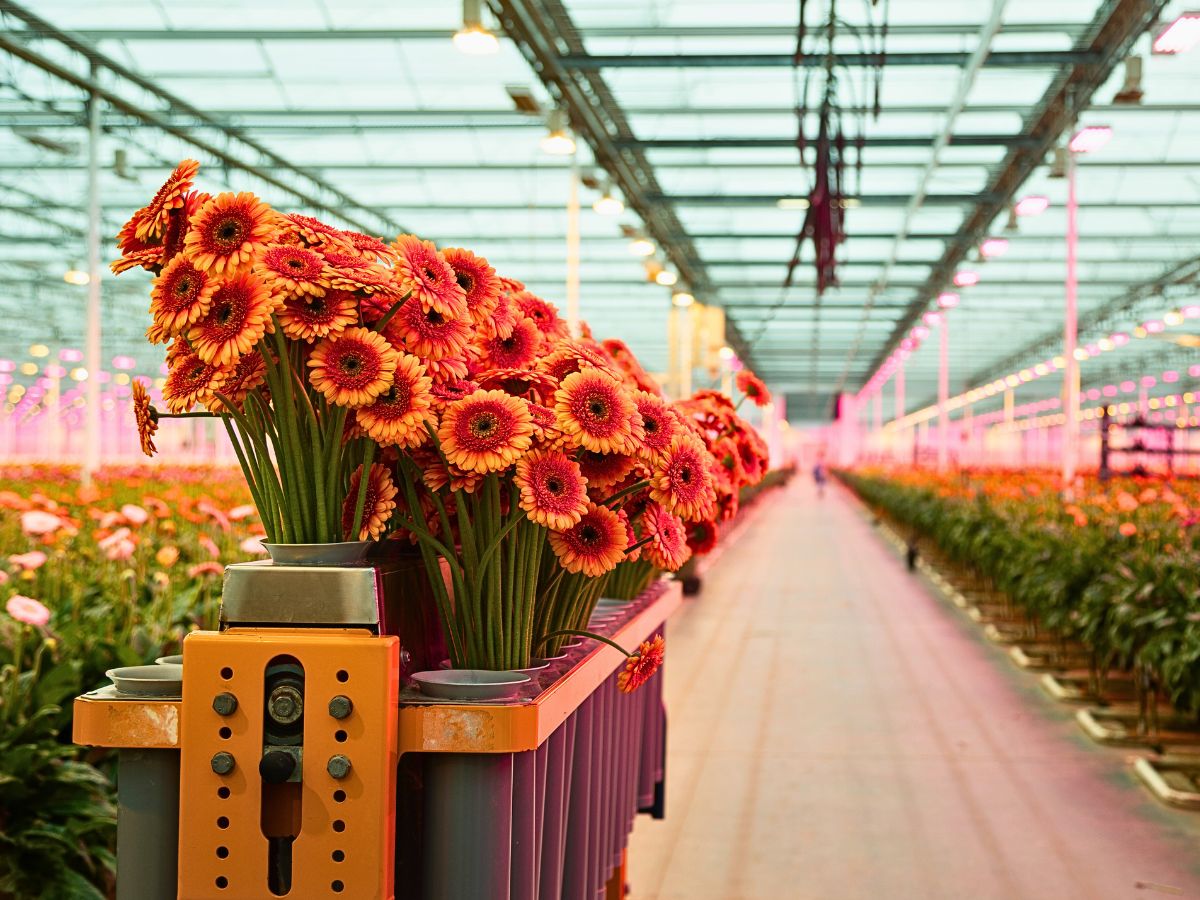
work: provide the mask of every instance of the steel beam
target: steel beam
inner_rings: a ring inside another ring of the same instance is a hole
[[[582,70],[618,69],[759,68],[790,68],[796,65],[806,68],[825,67],[828,55],[823,53],[809,54],[796,59],[791,53],[759,54],[665,54],[593,55],[584,53],[561,56],[561,63],[568,68]],[[971,54],[958,52],[890,52],[884,53],[833,53],[835,67],[874,67],[881,64],[890,67],[913,67],[936,66],[960,68],[968,64]],[[1086,51],[1070,50],[1066,51],[999,51],[990,54],[984,64],[985,68],[1009,68],[1018,67],[1053,68],[1063,65],[1090,65],[1099,61],[1098,54]]]
[[[797,149],[796,137],[725,137],[641,139],[631,137],[616,142],[618,147],[652,150],[701,149]],[[993,134],[954,135],[949,142],[952,147],[979,147],[1004,146],[1017,148],[1034,146],[1035,139],[1027,135]],[[882,136],[868,135],[862,140],[865,148],[927,148],[933,145],[936,136]]]

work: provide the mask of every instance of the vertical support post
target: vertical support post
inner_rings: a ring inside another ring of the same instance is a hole
[[[946,471],[949,463],[949,441],[950,431],[948,406],[949,392],[948,351],[948,316],[943,312],[939,327],[939,365],[938,388],[938,410],[939,424],[937,465],[939,471]]]
[[[882,386],[875,391],[873,398],[873,440],[876,452],[880,449],[881,444],[883,420],[882,401]]]
[[[1066,281],[1065,285],[1063,410],[1064,414],[1062,473],[1063,489],[1069,491],[1074,480],[1077,465],[1079,432],[1078,412],[1079,404],[1079,362],[1075,356],[1077,344],[1077,249],[1078,241],[1076,175],[1075,153],[1067,151],[1067,182],[1068,188],[1066,238]]]
[[[1015,454],[1011,451],[1015,443],[1012,429],[1015,417],[1015,402],[1014,391],[1008,387],[1003,394],[1003,406],[1004,438],[1003,451],[1006,463],[1011,465],[1015,460]]]
[[[62,369],[59,363],[52,363],[43,368],[50,382],[44,403],[45,429],[45,437],[47,444],[47,459],[58,462],[63,450],[63,441],[61,415],[61,379],[57,373]]]
[[[679,399],[686,398],[692,394],[693,354],[693,303],[683,307],[678,307],[679,321],[678,333],[680,343],[679,362],[680,366],[679,377]]]
[[[100,125],[100,98],[93,94],[88,97],[88,167],[87,184],[88,206],[87,257],[88,274],[84,363],[88,376],[85,386],[85,431],[81,475],[84,485],[89,484],[101,461],[101,442],[100,427],[101,309],[99,159]],[[97,75],[93,66],[92,78]]]
[[[894,378],[895,419],[897,422],[905,416],[905,376],[904,361],[901,356]],[[899,452],[901,461],[903,452],[902,441],[903,430],[898,425],[894,431],[894,437],[895,449]]]
[[[965,405],[963,417],[963,432],[965,436],[965,449],[963,464],[974,464],[975,438],[975,430],[973,420],[973,405],[969,402]]]
[[[118,754],[117,786],[119,810],[117,829],[117,855],[118,867],[117,900],[144,900],[151,897],[173,897],[177,891],[178,824],[179,812],[180,751],[168,749],[121,749]]]
[[[580,334],[580,205],[579,191],[580,179],[577,151],[573,151],[571,157],[567,211],[566,248],[567,274],[566,281],[566,294],[567,322],[570,335],[577,338]]]

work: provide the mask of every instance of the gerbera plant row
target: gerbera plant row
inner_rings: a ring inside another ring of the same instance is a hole
[[[300,543],[387,539],[414,546],[425,562],[454,667],[520,669],[583,630],[601,593],[632,599],[663,571],[677,570],[736,511],[739,488],[759,481],[766,468],[766,447],[725,395],[705,390],[684,401],[670,403],[623,342],[571,334],[555,307],[464,248],[443,249],[409,234],[390,241],[337,229],[308,216],[277,212],[251,193],[208,195],[192,188],[199,164],[186,160],[121,231],[115,272],[140,267],[153,273],[148,339],[165,345],[169,369],[158,410],[143,386],[134,393],[143,450],[152,454],[155,429],[161,417],[209,415],[224,421],[270,541]],[[661,657],[661,642],[651,642],[631,655],[630,686]],[[766,403],[766,390],[747,373],[739,386],[752,402]]]

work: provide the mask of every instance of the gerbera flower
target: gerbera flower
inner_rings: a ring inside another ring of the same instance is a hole
[[[358,291],[368,295],[380,295],[390,298],[399,298],[403,293],[396,283],[392,271],[383,266],[358,258],[345,260],[340,253],[324,252],[324,258],[330,269],[330,283],[332,287],[353,291]],[[334,264],[333,260],[339,260],[341,265]]]
[[[678,421],[671,411],[667,403],[658,396],[644,391],[639,391],[634,394],[633,400],[643,423],[642,449],[645,456],[654,456],[666,450],[679,431]]]
[[[321,296],[330,285],[330,276],[323,257],[315,251],[297,245],[273,244],[261,248],[256,255],[255,272],[273,293],[283,296],[302,294]]]
[[[584,448],[603,453],[623,452],[628,448],[635,435],[636,409],[633,402],[618,382],[610,376],[595,368],[569,375],[556,393],[556,411],[560,426],[566,434],[576,437]]]
[[[762,407],[770,402],[770,393],[764,382],[755,375],[751,370],[744,368],[736,374],[736,385],[738,390],[758,407]]]
[[[336,246],[348,251],[352,249],[350,244],[341,231],[320,221],[314,217],[300,214],[284,214],[280,220],[281,237],[290,237],[301,242],[307,247],[325,247]]]
[[[520,505],[531,521],[557,531],[563,531],[575,525],[587,510],[587,482],[577,463],[561,452],[536,450],[518,460],[514,480],[521,493]]]
[[[184,254],[200,269],[218,274],[235,269],[249,262],[257,251],[270,242],[278,230],[278,215],[255,195],[248,192],[235,193],[227,192],[218,195],[207,201],[192,215],[184,244]]]
[[[161,239],[167,228],[171,211],[184,205],[184,195],[191,190],[193,180],[200,166],[198,160],[184,159],[176,168],[158,190],[148,205],[139,212],[140,220],[136,227],[136,237],[145,240]]]
[[[118,231],[116,242],[119,251],[124,255],[154,247],[161,249],[162,241],[160,237],[146,238],[137,236],[139,230],[145,231],[149,213],[149,206],[137,209]]]
[[[463,379],[440,380],[434,377],[430,392],[434,408],[439,409],[465,397],[479,389],[479,384]]]
[[[399,354],[382,335],[362,327],[347,328],[340,336],[323,339],[313,350],[308,361],[310,382],[330,403],[354,408],[364,406],[373,401],[392,385]]]
[[[152,406],[150,396],[143,383],[139,380],[134,380],[131,384],[133,406],[140,444],[143,453],[147,456],[152,456],[157,452],[153,439],[158,427],[157,416]]]
[[[531,444],[533,430],[530,413],[525,403],[501,391],[478,390],[446,407],[438,433],[440,443],[448,461],[464,470],[482,473],[503,470],[513,463]]]
[[[650,540],[642,547],[644,556],[657,567],[672,572],[677,571],[687,560],[691,553],[687,540],[687,534],[682,520],[669,512],[657,503],[651,503],[646,506],[641,519],[644,536]]]
[[[345,242],[349,244],[360,257],[390,263],[394,261],[396,257],[395,251],[379,238],[370,236],[356,231],[343,230],[340,233]]]
[[[114,275],[119,275],[131,269],[139,267],[152,272],[156,272],[161,268],[162,254],[162,248],[157,246],[138,250],[131,251],[110,263],[110,269]]]
[[[587,368],[597,368],[618,379],[619,373],[602,354],[578,342],[566,340],[559,342],[550,353],[538,361],[538,370],[560,381],[569,375]]]
[[[618,676],[618,689],[625,693],[631,693],[649,680],[661,666],[664,658],[665,642],[661,634],[641,644],[636,652],[628,657],[625,668]]]
[[[331,288],[322,296],[307,294],[298,294],[288,297],[277,312],[277,317],[285,335],[295,340],[301,340],[311,344],[316,340],[341,334],[346,328],[356,324],[358,320],[358,298],[351,292]]]
[[[636,467],[637,461],[634,457],[619,453],[601,453],[584,449],[578,455],[580,467],[592,490],[602,492],[623,479]]]
[[[559,384],[556,380],[540,372],[521,369],[493,369],[485,372],[479,376],[480,386],[489,389],[498,389],[510,394],[528,399],[532,397],[538,400],[552,397]]]
[[[424,423],[433,418],[429,413],[431,405],[430,387],[431,382],[417,358],[400,352],[397,360],[392,385],[382,393],[369,405],[358,408],[355,415],[358,424],[370,438],[382,445],[420,446],[429,436]]]
[[[462,248],[448,248],[442,251],[443,257],[453,270],[459,286],[463,289],[468,313],[472,321],[476,323],[483,321],[492,315],[498,305],[501,286],[494,269],[484,258]]]
[[[167,334],[176,334],[202,318],[210,309],[212,298],[220,284],[218,279],[198,269],[186,258],[178,256],[166,266],[155,280],[151,294],[150,312],[155,322]]]
[[[347,540],[376,540],[382,535],[396,507],[395,500],[398,490],[387,467],[376,463],[370,467],[358,535],[351,535],[360,488],[363,470],[361,466],[352,474],[343,507],[342,522],[343,533]]]
[[[521,318],[506,294],[502,293],[498,299],[495,308],[490,316],[477,321],[477,326],[482,336],[487,339],[507,339],[512,333],[514,327]]]
[[[162,246],[162,261],[165,266],[183,251],[191,217],[199,207],[211,199],[211,195],[205,192],[192,191],[183,196],[183,205],[170,211]]]
[[[628,546],[626,529],[617,513],[606,507],[589,502],[579,521],[568,529],[550,531],[549,542],[561,565],[570,573],[582,573],[590,577],[597,577],[611,571],[623,559]]]
[[[394,343],[401,344],[411,353],[423,359],[438,360],[458,355],[473,336],[467,320],[450,318],[435,310],[426,308],[411,300],[404,303],[385,328],[385,332]]]
[[[173,355],[169,354],[169,370],[162,389],[163,399],[172,413],[188,412],[196,403],[204,403],[223,385],[225,373],[222,367],[206,362],[184,344],[177,344],[178,348]]]
[[[671,512],[689,521],[706,518],[710,515],[716,498],[709,469],[711,458],[703,444],[692,435],[676,436],[668,448],[656,461],[651,478],[651,497]]]
[[[687,543],[693,554],[698,556],[708,554],[715,547],[719,534],[717,523],[709,519],[704,519],[699,521],[691,523],[687,526]]]
[[[497,277],[502,293],[511,294],[526,290],[524,283],[516,279],[498,275]]]
[[[408,293],[426,309],[436,311],[449,318],[460,319],[467,317],[466,294],[459,284],[454,270],[431,242],[422,240],[412,234],[400,235],[390,246],[397,252],[397,260],[393,270],[402,293]]]
[[[503,369],[515,369],[528,368],[535,362],[543,344],[543,339],[535,324],[530,319],[521,319],[516,322],[507,338],[496,338],[486,341],[483,347],[484,353],[492,368]]]
[[[545,336],[553,338],[564,338],[568,334],[566,322],[559,317],[557,308],[551,303],[527,291],[521,291],[512,295],[511,300],[519,314],[531,320]]]
[[[266,378],[266,367],[261,353],[249,353],[240,357],[234,365],[228,367],[223,376],[220,392],[236,409],[241,410],[249,393],[262,385]],[[219,413],[227,411],[225,402],[215,394],[204,402],[210,412]]]
[[[463,356],[453,356],[442,359],[425,358],[423,362],[431,379],[444,382],[461,381],[467,379],[469,372],[468,360]]]
[[[187,337],[199,358],[217,365],[228,365],[251,350],[271,327],[271,318],[276,306],[276,300],[259,278],[244,270],[221,284],[213,295],[208,311],[187,331]]]

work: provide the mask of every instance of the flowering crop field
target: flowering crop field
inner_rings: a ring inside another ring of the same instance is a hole
[[[115,819],[110,780],[111,755],[101,751],[84,752],[70,745],[71,701],[79,694],[108,682],[103,673],[113,666],[142,664],[179,651],[182,636],[195,628],[215,628],[223,566],[263,554],[256,539],[263,533],[240,471],[172,466],[104,470],[89,489],[80,486],[76,469],[50,466],[0,466],[0,594],[7,614],[0,614],[0,897],[105,897],[112,885]]]
[[[949,558],[989,579],[1044,628],[1090,649],[1098,671],[1136,670],[1181,712],[1200,715],[1200,508],[1200,483],[1186,480],[1119,479],[1103,483],[1094,478],[1083,479],[1071,500],[1061,497],[1056,479],[1047,473],[977,470],[946,474],[913,470],[861,469],[840,475],[866,502],[939,547]]]

